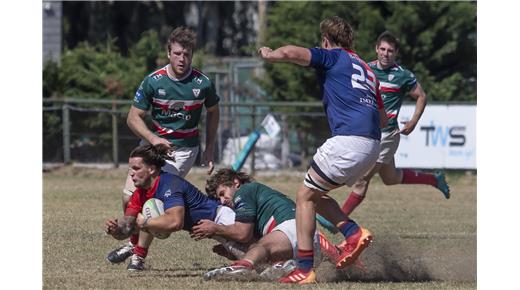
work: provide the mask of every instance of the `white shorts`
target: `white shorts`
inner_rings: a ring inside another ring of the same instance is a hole
[[[166,159],[166,164],[161,168],[163,171],[178,175],[184,178],[188,173],[194,164],[199,151],[199,146],[194,147],[182,147],[176,148],[174,152],[174,156],[175,162]],[[125,184],[125,188],[123,190],[124,194],[131,196],[136,189],[131,179],[128,174],[128,176]],[[140,145],[148,144],[145,141],[141,141]]]
[[[271,232],[274,231],[280,231],[284,233],[288,238],[291,244],[293,251],[293,257],[297,256],[298,247],[297,246],[297,237],[296,220],[294,219],[290,219],[292,220],[287,220],[276,226]],[[319,237],[318,232],[316,231],[313,238],[314,250],[315,254],[319,253],[320,248]]]
[[[215,216],[214,222],[217,224],[226,225],[230,225],[235,223],[235,217],[236,215],[234,211],[230,208],[226,206],[218,206],[217,211],[216,218]]]
[[[225,247],[227,251],[233,254],[237,257],[243,258],[248,247],[248,245],[241,245],[239,242],[229,241],[222,237],[214,235],[212,238],[220,243]],[[214,220],[215,224],[226,225],[231,225],[235,223],[235,212],[230,208],[226,206],[218,206],[216,216]]]
[[[382,132],[381,143],[381,147],[379,156],[377,160],[378,163],[388,164],[392,161],[397,150],[400,142],[400,135],[399,130],[397,127],[395,130],[388,132]]]
[[[371,168],[375,163],[380,151],[380,141],[370,138],[358,136],[334,136],[326,141],[323,145],[319,147],[311,162],[311,166],[320,177],[336,187],[344,184],[351,186]],[[307,173],[304,183],[307,187],[325,192],[329,191],[335,187],[329,188],[310,179]]]

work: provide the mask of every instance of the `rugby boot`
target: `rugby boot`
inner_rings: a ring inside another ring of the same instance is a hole
[[[297,265],[296,261],[292,259],[289,260],[277,262],[267,268],[259,274],[260,277],[265,280],[276,281],[292,272],[295,268],[296,270]]]
[[[338,247],[341,251],[340,256],[336,264],[336,269],[342,269],[353,264],[357,259],[362,252],[369,246],[373,239],[372,234],[367,230],[363,228],[359,227],[359,229],[352,235],[345,239]]]
[[[124,261],[133,254],[133,250],[134,246],[130,243],[124,244],[126,245],[121,246],[114,250],[109,253],[106,259],[110,262],[114,264],[116,264],[120,263]]]
[[[316,274],[313,268],[307,272],[304,272],[297,268],[286,276],[278,280],[281,283],[305,284],[316,283]]]
[[[252,279],[254,275],[254,271],[252,269],[242,265],[233,264],[233,265],[215,269],[208,272],[203,275],[203,280],[210,280],[227,281],[232,280],[243,281],[247,281]]]
[[[450,189],[448,185],[445,177],[445,173],[442,171],[435,171],[433,175],[435,178],[437,182],[436,188],[440,190],[443,194],[446,199],[449,199],[450,197]]]
[[[133,254],[131,258],[130,262],[127,267],[127,270],[132,271],[143,271],[144,269],[145,258],[142,257],[135,254]]]
[[[339,260],[340,256],[340,252],[337,247],[330,242],[323,233],[319,232],[318,233],[319,237],[320,252],[324,255],[322,256],[331,262],[331,263],[336,264]]]

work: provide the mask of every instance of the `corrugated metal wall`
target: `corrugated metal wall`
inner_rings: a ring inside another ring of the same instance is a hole
[[[62,39],[62,3],[54,1],[52,2],[45,1],[42,3],[43,23],[43,58],[42,58],[44,62],[49,59],[56,61],[58,61],[61,53]]]

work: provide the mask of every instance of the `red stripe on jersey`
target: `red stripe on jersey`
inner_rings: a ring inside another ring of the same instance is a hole
[[[396,114],[392,114],[394,113],[390,114],[387,114],[387,116],[389,119],[394,118],[398,115]]]
[[[193,110],[195,110],[201,108],[203,104],[201,103],[197,104],[184,106],[184,110],[188,111]]]
[[[170,136],[178,138],[183,138],[194,137],[199,135],[198,130],[193,130],[195,131],[187,132],[176,132],[176,131],[164,134],[166,136]]]
[[[393,88],[385,87],[381,87],[381,92],[399,92],[400,90],[400,88]]]
[[[384,109],[384,103],[381,96],[380,85],[379,79],[378,81],[376,78],[376,95],[377,107],[379,110]]]
[[[159,107],[160,108],[164,111],[168,111],[169,109],[169,104],[162,104],[157,102],[153,102],[153,104],[155,107]]]
[[[150,189],[146,191],[141,188],[137,188],[132,195],[125,211],[125,216],[135,216],[142,211],[143,206],[146,201],[154,196],[157,189],[160,178],[160,176],[158,176],[155,181],[153,185]]]
[[[273,219],[273,220],[269,226],[266,233],[267,234],[273,231],[273,230],[276,226],[277,225],[276,220]]]
[[[152,73],[151,76],[160,75],[167,75],[167,72],[166,67],[164,67]]]

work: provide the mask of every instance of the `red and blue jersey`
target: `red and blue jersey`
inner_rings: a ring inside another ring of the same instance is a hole
[[[331,131],[333,136],[342,135],[346,136],[351,135],[367,137],[380,140],[381,134],[378,108],[382,108],[383,104],[380,96],[376,77],[368,65],[354,52],[339,48],[330,50],[319,48],[310,48],[311,60],[310,65],[316,69],[322,95],[322,100]]]
[[[153,186],[147,191],[137,188],[133,194],[128,204],[125,214],[127,216],[135,216],[142,211],[142,207],[147,200],[151,198],[156,198],[160,200],[164,203],[164,210],[177,206],[183,206],[185,209],[184,224],[183,229],[189,231],[195,223],[202,219],[215,220],[217,208],[220,204],[219,201],[210,198],[202,193],[193,185],[181,177],[167,172],[162,172],[157,178]]]

